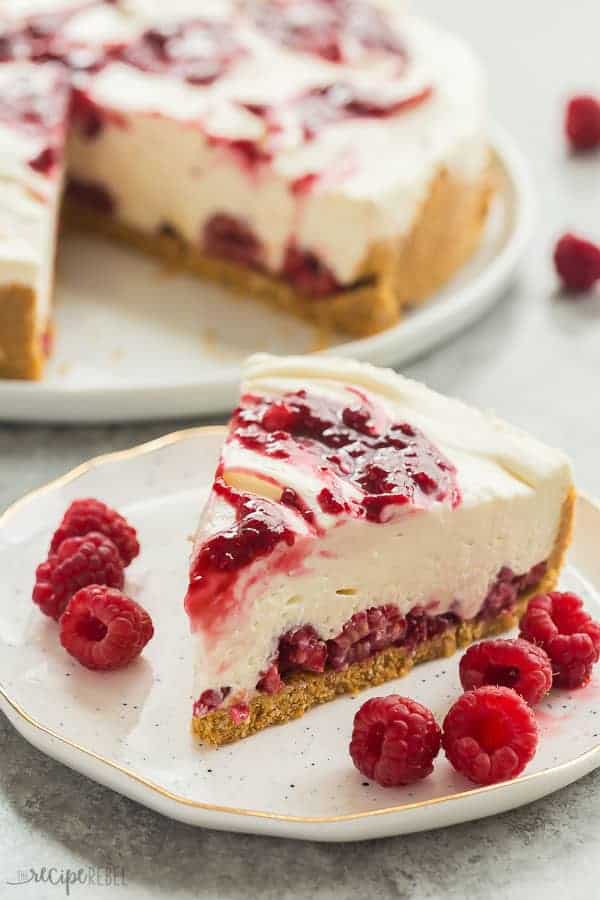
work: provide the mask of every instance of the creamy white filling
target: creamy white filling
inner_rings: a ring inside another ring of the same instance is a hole
[[[321,515],[318,521],[325,534],[320,538],[307,538],[305,528],[297,541],[309,551],[294,571],[277,572],[270,559],[260,561],[243,573],[236,588],[240,608],[217,637],[195,632],[197,647],[196,696],[206,689],[228,685],[236,692],[252,691],[274,653],[280,636],[297,625],[312,624],[324,639],[335,637],[354,612],[392,602],[405,614],[416,605],[428,607],[434,615],[451,610],[467,620],[477,614],[501,568],[507,566],[520,575],[550,556],[557,535],[562,506],[572,481],[569,464],[563,454],[544,445],[507,424],[433,392],[392,372],[348,361],[301,357],[281,360],[259,356],[248,363],[244,388],[252,393],[282,394],[302,386],[311,393],[347,396],[347,385],[357,386],[385,404],[397,420],[417,425],[456,466],[463,503],[455,510],[438,503],[428,510],[402,512],[385,525]],[[322,486],[318,473],[305,472],[297,465],[251,453],[232,442],[223,448],[224,478],[249,491],[273,497],[272,483],[244,480],[248,470],[294,488],[312,508],[318,510],[316,495]],[[197,538],[198,546],[234,521],[230,505],[213,495],[202,518]]]
[[[46,133],[42,127],[31,129],[18,120],[0,123],[0,286],[14,284],[31,287],[36,294],[36,323],[40,333],[45,329],[50,310],[58,215],[62,186],[63,166],[59,161],[51,174],[40,173],[28,164],[51,143],[59,155],[63,150],[64,130],[59,123],[52,133]],[[44,101],[56,103],[66,119],[68,97],[66,80],[61,68],[52,64],[32,65],[26,61],[0,65],[0,96],[4,90],[9,96],[16,80],[22,80],[32,94]]]
[[[53,276],[61,183],[61,177],[57,177],[43,202],[31,194],[26,187],[0,179],[0,190],[2,197],[0,208],[0,286],[17,285],[33,288],[36,299],[36,325],[40,334],[45,330],[49,316],[53,284]]]

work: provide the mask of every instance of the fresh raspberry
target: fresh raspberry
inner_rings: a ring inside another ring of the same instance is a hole
[[[520,774],[535,754],[538,740],[537,724],[532,710],[515,691],[506,687],[484,686],[463,694],[450,709],[444,721],[442,743],[447,757],[454,768],[476,784],[487,785],[513,778]]]
[[[461,659],[459,669],[460,679],[464,690],[471,690],[486,685],[506,686],[513,689],[532,706],[540,702],[552,687],[552,667],[546,652],[540,647],[521,639],[510,640],[494,639],[472,645]]]
[[[91,531],[100,532],[110,538],[118,549],[125,567],[138,555],[140,549],[135,529],[116,511],[100,501],[91,498],[74,500],[66,511],[59,527],[53,536],[50,547],[50,552],[54,553],[66,538],[85,535]]]
[[[288,632],[279,641],[279,670],[283,673],[295,670],[318,672],[324,671],[327,655],[327,646],[319,637],[312,625],[306,625]]]
[[[381,650],[400,641],[407,634],[407,623],[396,606],[389,604],[384,606],[370,608],[356,613],[347,621],[338,635],[327,642],[327,664],[338,672],[353,663],[361,661]]]
[[[56,567],[56,556],[50,556],[47,560],[40,564],[36,569],[35,582],[32,594],[32,599],[44,614],[58,621],[68,601],[68,596],[60,590],[57,592],[53,585],[53,574]]]
[[[557,272],[567,290],[575,293],[589,291],[600,278],[600,247],[590,241],[568,232],[557,242],[554,252],[554,263]]]
[[[322,297],[336,292],[340,286],[333,272],[315,252],[298,248],[294,243],[289,245],[285,255],[283,267],[283,275],[296,289],[300,293],[309,297]]]
[[[47,561],[38,566],[33,593],[33,600],[46,615],[58,620],[65,608],[70,597],[81,588],[91,584],[105,585],[119,589],[123,587],[124,577],[123,564],[118,549],[108,537],[98,532],[92,532],[82,537],[68,538],[61,543],[56,553],[50,555]]]
[[[216,709],[221,706],[231,689],[226,687],[217,690],[213,689],[205,690],[193,704],[193,715],[196,717],[201,717]]]
[[[542,647],[549,656],[554,674],[553,683],[556,687],[575,688],[587,684],[590,680],[593,666],[600,659],[600,623],[595,622],[584,609],[582,599],[571,593],[553,592],[532,598],[520,625],[520,635],[525,639]]]
[[[139,655],[154,633],[153,624],[149,614],[139,605],[116,589],[98,585],[91,585],[80,590],[71,598],[60,620],[60,640],[64,648],[83,665],[93,670],[109,670],[124,667]]]
[[[232,722],[237,725],[248,719],[250,713],[250,709],[248,704],[244,702],[239,702],[231,705],[228,710]]]
[[[261,676],[261,677],[257,684],[257,690],[267,694],[273,694],[278,692],[282,688],[284,684],[281,678],[279,669],[276,663],[272,663]]]
[[[349,751],[355,765],[362,774],[383,786],[393,786],[410,784],[429,775],[433,769],[433,761],[439,752],[441,740],[440,730],[430,710],[412,699],[394,695],[376,697],[365,702],[355,715],[353,731]]]
[[[568,140],[575,151],[587,151],[600,147],[600,102],[596,97],[588,95],[572,97],[567,106],[565,120],[565,129]]]

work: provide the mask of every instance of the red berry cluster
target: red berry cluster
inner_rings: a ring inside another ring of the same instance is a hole
[[[51,541],[47,559],[37,567],[32,599],[43,613],[60,623],[60,644],[83,665],[89,668],[109,670],[122,667],[136,658],[153,635],[153,625],[150,617],[144,609],[121,592],[124,582],[124,570],[140,552],[135,529],[117,512],[98,500],[89,498],[74,501],[68,508]]]
[[[600,659],[600,625],[585,612],[581,599],[572,594],[555,592],[533,598],[521,623],[520,637],[514,640],[494,639],[472,645],[460,660],[459,673],[464,692],[449,710],[440,729],[430,710],[413,700],[395,695],[368,700],[356,713],[349,753],[360,773],[384,786],[408,785],[432,773],[434,760],[442,746],[454,768],[476,784],[487,785],[517,777],[533,757],[538,744],[538,726],[532,709],[554,686],[572,688],[584,685],[590,680],[592,667]]]
[[[587,239],[572,233],[567,233],[557,242],[554,252],[554,264],[565,290],[575,294],[587,292],[600,280],[600,246]],[[594,96],[582,95],[574,97],[568,102],[565,115],[565,131],[569,144],[575,153],[591,152],[600,148],[600,100]]]

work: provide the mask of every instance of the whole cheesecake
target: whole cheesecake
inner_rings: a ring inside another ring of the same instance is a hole
[[[401,676],[416,663],[451,653],[472,640],[514,626],[532,594],[554,588],[570,536],[574,495],[570,466],[565,456],[496,418],[438,394],[391,371],[335,358],[256,356],[246,366],[240,405],[233,414],[208,501],[202,515],[192,558],[186,604],[197,652],[193,729],[203,741],[220,745],[301,715],[311,706]]]
[[[0,211],[0,376],[38,378],[49,343],[56,213],[66,173],[65,218],[77,227],[89,227],[328,327],[363,336],[388,327],[451,276],[478,243],[492,191],[484,80],[473,53],[459,40],[408,14],[397,0],[180,0],[162,4],[141,0],[30,0],[0,6],[0,169],[5,200]]]

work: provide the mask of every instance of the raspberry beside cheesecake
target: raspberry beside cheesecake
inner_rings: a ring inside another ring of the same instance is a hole
[[[317,322],[358,335],[373,333],[396,322],[406,307],[423,299],[454,272],[477,245],[491,195],[491,185],[484,82],[479,64],[464,43],[409,15],[397,3],[382,0],[217,0],[160,5],[138,0],[29,0],[24,13],[9,7],[0,13],[0,69],[18,59],[39,68],[40,97],[50,90],[50,78],[42,79],[49,59],[61,66],[72,87],[66,214],[74,227],[90,227]],[[4,369],[6,375],[35,378],[40,368],[35,358]],[[0,328],[0,346],[10,345],[15,330]],[[27,348],[19,347],[16,355],[24,360]]]
[[[240,405],[233,415],[209,498],[202,515],[192,559],[186,606],[198,652],[193,727],[199,738],[215,745],[238,739],[265,727],[297,717],[315,704],[400,676],[415,663],[448,654],[473,639],[514,625],[531,595],[555,585],[570,535],[574,493],[568,459],[514,428],[389,371],[350,361],[329,358],[257,356],[247,363]]]

